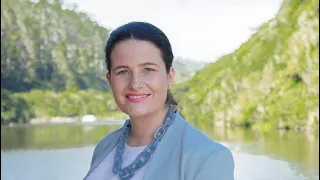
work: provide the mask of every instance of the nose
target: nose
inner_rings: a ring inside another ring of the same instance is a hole
[[[130,77],[130,82],[128,83],[129,85],[129,89],[135,90],[139,90],[142,86],[141,85],[142,83],[141,82],[142,80],[140,74],[132,74],[131,79]]]

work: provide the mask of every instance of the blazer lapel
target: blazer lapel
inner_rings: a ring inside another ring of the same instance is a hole
[[[168,130],[162,139],[157,146],[155,151],[150,159],[150,162],[144,175],[143,180],[152,180],[163,179],[163,177],[159,176],[156,175],[163,170],[163,167],[161,167],[162,162],[166,164],[168,161],[167,157],[172,153],[171,149],[178,144],[179,144],[178,140],[181,139],[183,132],[186,123],[182,116],[177,112],[175,121],[168,129]]]

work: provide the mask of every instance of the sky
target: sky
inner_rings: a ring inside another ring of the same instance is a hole
[[[192,60],[206,62],[212,62],[218,59],[219,57],[232,52],[238,48],[242,43],[246,42],[260,25],[275,17],[281,5],[282,0],[186,0],[63,0],[67,4],[75,3],[78,7],[78,10],[86,13],[101,25],[111,30],[116,28],[121,25],[131,21],[145,21],[153,24],[160,28],[167,36],[171,43],[174,55]]]

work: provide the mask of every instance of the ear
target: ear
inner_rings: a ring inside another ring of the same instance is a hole
[[[173,66],[169,69],[171,70],[169,71],[167,79],[168,79],[168,85],[171,86],[173,84],[175,75],[175,69]]]
[[[110,86],[111,84],[111,78],[110,73],[107,72],[106,74],[106,78],[109,84]]]

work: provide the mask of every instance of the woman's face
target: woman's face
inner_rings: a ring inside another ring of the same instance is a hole
[[[172,67],[167,75],[164,62],[161,56],[160,49],[153,44],[147,41],[135,40],[131,39],[129,40],[121,41],[114,46],[111,55],[111,69],[109,74],[107,74],[107,78],[111,87],[115,100],[120,109],[130,117],[139,117],[151,114],[163,109],[167,95],[168,86],[172,84],[175,71]]]

